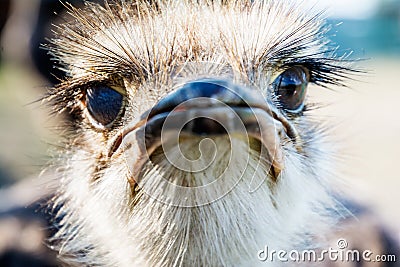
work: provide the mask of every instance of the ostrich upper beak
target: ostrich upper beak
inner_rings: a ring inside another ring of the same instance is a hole
[[[279,134],[282,124],[274,118],[274,114],[262,95],[254,90],[235,85],[227,81],[208,79],[203,79],[184,84],[183,86],[162,98],[152,109],[142,116],[141,122],[133,127],[126,128],[112,151],[119,147],[125,136],[135,133],[137,147],[132,148],[132,144],[129,144],[130,156],[136,157],[136,163],[133,169],[134,178],[137,179],[143,165],[157,148],[166,144],[178,144],[180,137],[208,136],[229,135],[241,135],[258,140],[262,143],[260,155],[270,162],[270,172],[276,179],[283,168],[283,162]]]

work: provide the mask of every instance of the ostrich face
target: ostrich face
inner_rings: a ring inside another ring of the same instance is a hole
[[[309,243],[307,237],[321,229],[325,208],[332,204],[327,190],[330,171],[330,155],[321,130],[308,114],[306,93],[308,84],[339,84],[349,70],[333,53],[323,36],[326,32],[319,15],[310,15],[294,4],[275,1],[242,1],[223,3],[200,1],[156,1],[152,3],[106,3],[104,8],[90,3],[82,10],[71,8],[74,20],[60,27],[51,52],[70,76],[54,89],[49,98],[55,100],[58,111],[69,110],[74,114],[74,133],[69,132],[67,150],[61,161],[63,167],[60,173],[62,184],[57,204],[62,204],[60,230],[55,237],[60,246],[60,254],[71,264],[115,266],[134,266],[138,265],[161,266],[187,265],[192,266],[257,265],[257,251],[266,245],[278,249],[292,249]]]

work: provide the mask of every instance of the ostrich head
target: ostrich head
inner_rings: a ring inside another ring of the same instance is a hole
[[[55,202],[59,208],[59,232],[53,237],[61,256],[71,265],[99,266],[229,266],[258,264],[257,251],[266,245],[278,249],[290,249],[307,246],[315,234],[319,233],[328,220],[326,210],[333,207],[329,189],[331,177],[331,146],[325,141],[323,130],[309,113],[310,106],[307,102],[307,88],[310,83],[322,87],[332,84],[340,84],[350,70],[342,59],[336,58],[334,51],[324,36],[327,30],[320,15],[302,9],[301,5],[285,1],[121,1],[106,1],[103,6],[88,3],[81,9],[69,7],[73,21],[59,26],[50,51],[68,77],[52,90],[49,96],[58,112],[67,110],[73,114],[72,128],[66,133],[67,146],[59,161],[60,190]]]

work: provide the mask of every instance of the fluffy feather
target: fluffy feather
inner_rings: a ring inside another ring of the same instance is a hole
[[[239,138],[212,137],[215,146],[205,147],[203,155],[216,155],[211,167],[203,172],[189,174],[175,169],[160,151],[145,165],[143,181],[151,188],[157,188],[159,196],[166,196],[179,202],[185,195],[159,184],[162,176],[176,185],[191,186],[222,179],[216,188],[193,198],[200,197],[209,204],[193,207],[180,207],[160,201],[139,188],[132,188],[127,178],[131,175],[123,154],[110,159],[107,155],[114,137],[124,126],[135,122],[162,97],[187,81],[203,77],[222,77],[258,90],[273,103],[272,81],[282,70],[295,65],[302,65],[310,69],[312,82],[320,85],[341,84],[351,70],[346,61],[335,56],[335,51],[324,36],[328,28],[324,25],[321,14],[302,9],[302,4],[285,1],[150,1],[106,1],[103,7],[88,2],[83,10],[69,7],[74,21],[57,27],[58,36],[50,50],[59,64],[68,74],[69,78],[51,91],[47,99],[53,100],[56,112],[67,110],[76,114],[76,133],[69,136],[67,150],[60,159],[59,179],[63,182],[55,204],[59,208],[59,230],[52,241],[66,264],[73,266],[252,266],[260,264],[256,253],[266,245],[278,250],[313,247],[312,239],[333,221],[328,211],[336,208],[329,191],[333,170],[331,148],[318,126],[306,116],[289,118],[298,131],[303,141],[301,154],[288,140],[282,143],[285,168],[276,182],[267,175],[265,162],[260,161],[258,153]],[[104,83],[122,89],[126,95],[125,112],[120,120],[110,129],[99,129],[90,122],[81,100],[87,88],[97,83]],[[184,142],[181,148],[190,156],[196,158],[199,152],[199,140]],[[177,148],[171,148],[170,155],[179,160]],[[233,148],[241,153],[231,153]]]

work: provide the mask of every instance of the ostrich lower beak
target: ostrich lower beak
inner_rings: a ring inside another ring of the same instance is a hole
[[[136,157],[132,172],[136,183],[143,166],[156,149],[160,147],[179,145],[180,138],[205,137],[226,135],[230,137],[238,135],[258,140],[262,145],[260,155],[270,163],[270,173],[276,179],[283,168],[283,158],[280,143],[279,133],[283,127],[280,121],[276,120],[264,97],[253,90],[240,87],[224,81],[205,79],[187,83],[181,88],[169,94],[159,101],[147,114],[143,115],[141,122],[133,127],[125,129],[119,140],[114,145],[113,152],[122,144],[122,151],[129,151],[128,157]],[[130,141],[128,150],[128,143],[124,144],[124,139],[135,134],[135,148]]]

